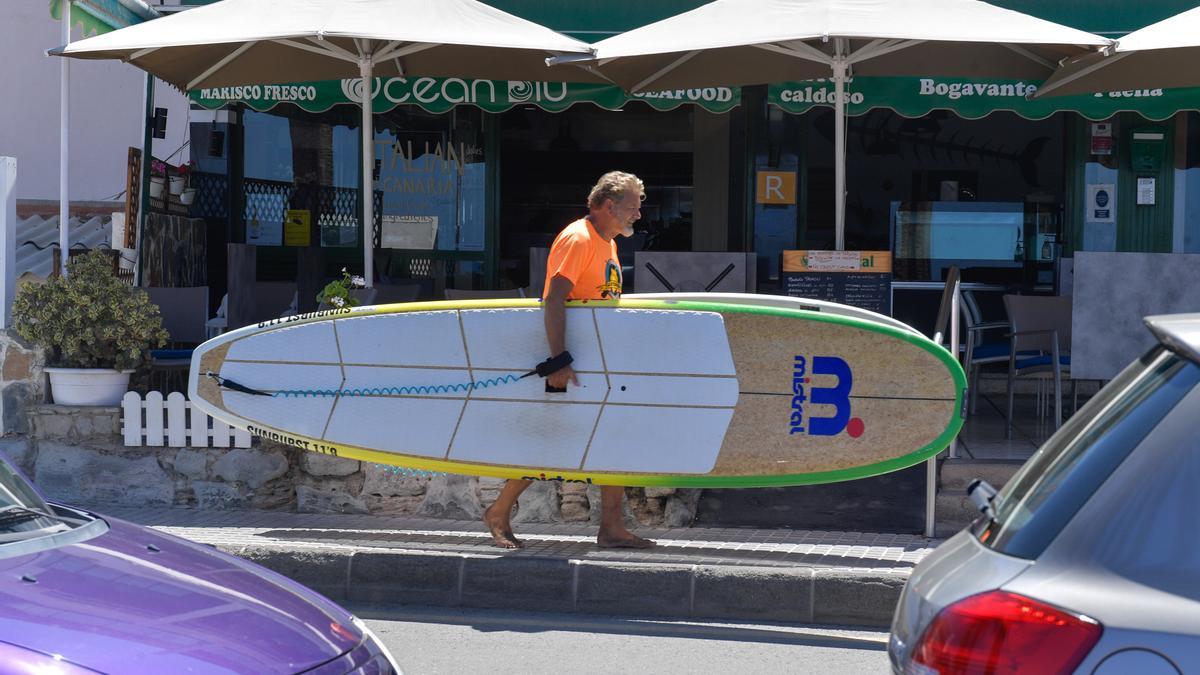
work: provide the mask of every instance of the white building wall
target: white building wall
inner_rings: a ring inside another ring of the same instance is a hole
[[[58,200],[60,58],[45,56],[45,50],[61,45],[61,24],[50,16],[47,0],[4,0],[0,5],[0,23],[4,36],[0,48],[0,156],[17,156],[20,173],[17,185],[17,200]],[[116,61],[71,61],[70,190],[71,201],[117,201],[124,188],[128,147],[141,147],[143,138],[144,73],[136,68]],[[186,142],[188,105],[185,95],[163,83],[157,82],[154,105],[168,109],[167,139],[155,139],[154,156],[164,159]],[[175,165],[188,157],[186,147],[169,162]],[[72,40],[83,39],[76,24]]]

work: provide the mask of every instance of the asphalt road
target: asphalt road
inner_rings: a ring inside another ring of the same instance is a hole
[[[559,674],[564,673],[725,673],[729,672],[855,674],[888,672],[885,632],[780,624],[760,625],[664,621],[604,616],[573,615],[444,608],[410,608],[379,610],[357,607],[354,612],[367,621],[408,675],[486,673]]]

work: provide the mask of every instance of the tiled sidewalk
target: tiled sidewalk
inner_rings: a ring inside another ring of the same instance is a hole
[[[655,540],[659,546],[650,550],[599,549],[595,544],[595,527],[584,524],[528,524],[516,526],[527,547],[510,552],[494,547],[480,522],[362,515],[308,514],[262,511],[223,511],[176,508],[161,509],[96,506],[98,512],[148,526],[198,542],[232,548],[269,545],[282,548],[417,551],[489,556],[565,558],[573,560],[651,563],[834,568],[907,572],[940,542],[915,535],[848,532],[685,528],[641,528],[637,533]]]

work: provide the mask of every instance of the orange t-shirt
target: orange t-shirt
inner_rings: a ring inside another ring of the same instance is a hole
[[[581,218],[567,226],[554,240],[549,253],[544,289],[544,294],[549,292],[551,280],[556,276],[563,276],[575,285],[567,299],[582,300],[614,299],[620,297],[622,286],[622,274],[615,241],[605,241],[595,230],[586,218]]]

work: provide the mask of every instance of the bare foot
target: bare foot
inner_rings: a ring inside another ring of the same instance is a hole
[[[483,520],[494,540],[494,545],[501,548],[514,549],[523,547],[523,542],[515,537],[506,514],[494,512],[494,505],[486,510],[483,515]]]
[[[597,543],[600,548],[622,548],[645,549],[656,547],[655,541],[640,537],[628,531],[623,532],[610,534],[602,532],[597,536]]]

